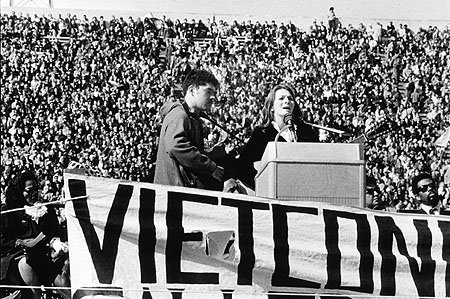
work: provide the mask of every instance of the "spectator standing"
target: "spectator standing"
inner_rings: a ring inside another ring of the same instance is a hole
[[[328,25],[329,33],[334,34],[337,28],[337,24],[338,20],[335,13],[334,8],[335,7],[330,7],[329,10],[329,12],[327,16],[328,21]]]
[[[211,185],[213,181],[221,182],[224,174],[224,169],[213,161],[205,154],[204,147],[204,138],[203,125],[200,119],[200,113],[209,112],[214,101],[219,87],[219,83],[215,77],[209,71],[195,69],[188,74],[183,84],[184,102],[169,102],[164,105],[161,110],[161,114],[163,121],[159,141],[154,182],[160,184],[178,186],[194,187],[208,189],[215,189]]]

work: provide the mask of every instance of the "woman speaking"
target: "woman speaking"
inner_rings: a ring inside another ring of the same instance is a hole
[[[295,101],[295,92],[290,86],[284,85],[276,85],[269,93],[265,100],[262,114],[263,116],[261,125],[255,128],[250,138],[238,160],[236,172],[236,177],[252,189],[256,188],[254,179],[257,172],[253,165],[254,161],[260,161],[267,145],[269,141],[274,141],[279,132],[281,132],[278,141],[285,142],[319,142],[318,136],[310,125],[305,124],[302,120],[302,115],[299,105]],[[293,130],[283,130],[286,125],[287,119],[292,122]]]

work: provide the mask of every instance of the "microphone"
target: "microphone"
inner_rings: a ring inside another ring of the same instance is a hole
[[[297,140],[297,136],[295,128],[293,121],[293,116],[291,113],[287,113],[283,118],[283,122],[289,127],[289,130],[292,140],[296,142]]]
[[[293,127],[293,115],[291,113],[287,113],[287,115],[286,113],[283,119],[283,121],[285,124],[290,126]]]

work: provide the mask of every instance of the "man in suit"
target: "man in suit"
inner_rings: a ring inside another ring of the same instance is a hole
[[[412,182],[412,186],[413,192],[419,200],[420,204],[420,209],[418,212],[422,214],[436,215],[440,215],[440,211],[441,205],[435,183],[432,178],[431,174],[427,173],[421,173],[413,178]]]

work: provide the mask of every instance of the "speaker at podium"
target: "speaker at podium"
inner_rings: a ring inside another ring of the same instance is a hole
[[[255,188],[256,196],[271,198],[279,200],[324,202],[357,207],[365,207],[365,174],[364,145],[356,143],[303,143],[269,142],[260,162],[255,166],[258,172],[255,178]]]

